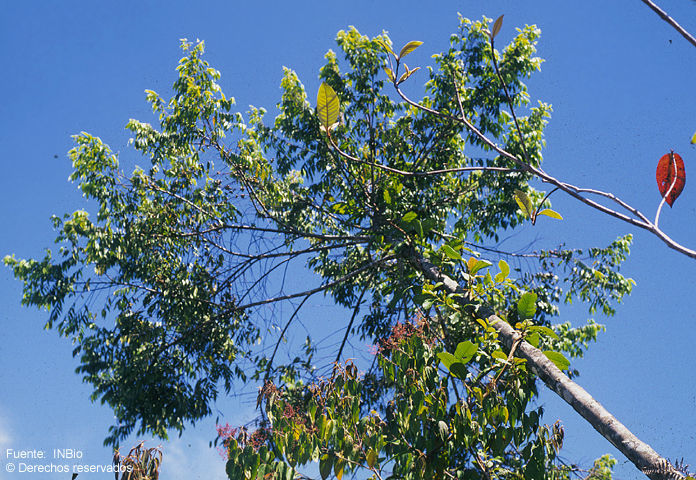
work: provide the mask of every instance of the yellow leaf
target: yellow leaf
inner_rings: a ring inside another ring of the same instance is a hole
[[[336,92],[327,84],[324,81],[319,88],[317,100],[317,110],[320,121],[323,127],[327,130],[329,130],[331,126],[337,122],[339,111],[339,101]]]
[[[369,450],[366,456],[367,463],[369,468],[373,468],[375,464],[377,459],[377,455],[375,451],[376,450],[370,449]]]
[[[522,211],[525,216],[531,218],[533,213],[533,208],[530,200],[526,193],[520,190],[516,189],[514,192],[514,197],[516,202]]]
[[[539,210],[538,215],[545,215],[552,218],[560,220],[563,220],[563,217],[557,212],[553,210],[549,209],[544,209],[540,211]]]
[[[696,144],[696,132],[695,132],[691,140],[691,144]]]
[[[379,39],[378,38],[377,43],[381,45],[385,50],[393,55],[395,54],[392,49],[386,41]]]
[[[406,72],[403,73],[399,79],[398,84],[402,83],[404,81],[410,77],[415,72],[421,68],[417,67],[411,70],[409,70],[407,66],[406,68]]]
[[[410,41],[402,48],[399,54],[398,58],[400,59],[412,52],[418,47],[424,43],[421,41]]]

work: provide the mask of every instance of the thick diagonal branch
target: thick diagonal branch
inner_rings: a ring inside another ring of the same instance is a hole
[[[680,479],[686,477],[672,467],[670,463],[656,452],[647,444],[639,439],[609,412],[585,390],[562,373],[541,351],[522,339],[521,333],[499,317],[487,306],[477,306],[476,315],[488,321],[498,332],[499,337],[509,351],[516,344],[515,356],[526,360],[528,368],[586,420],[640,470],[653,480]],[[432,282],[441,282],[448,293],[459,294],[455,298],[463,305],[471,305],[464,288],[451,278],[441,273],[437,267],[415,253],[409,260]]]

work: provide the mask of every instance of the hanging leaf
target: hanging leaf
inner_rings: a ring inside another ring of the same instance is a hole
[[[539,215],[546,215],[546,216],[560,220],[563,220],[563,217],[557,212],[553,210],[549,209],[543,209],[537,213],[537,217]]]
[[[337,458],[335,463],[334,464],[334,474],[338,480],[342,479],[344,473],[344,469],[346,461],[345,460],[341,458]]]
[[[462,259],[461,254],[454,249],[450,246],[446,244],[442,246],[442,250],[445,254],[448,257],[453,260],[460,260]]]
[[[370,448],[367,453],[366,458],[367,464],[369,468],[373,468],[376,463],[377,459],[377,454],[374,449]]]
[[[421,41],[411,41],[404,45],[404,46],[401,50],[398,57],[400,59],[412,52],[418,47],[424,43]]]
[[[384,70],[387,75],[389,79],[389,80],[393,82],[395,80],[395,76],[393,71],[391,68],[387,67],[386,66]]]
[[[339,101],[336,92],[326,83],[323,81],[319,88],[317,99],[317,110],[320,121],[322,125],[327,131],[337,122],[339,111]]]
[[[661,196],[666,200],[670,207],[679,196],[684,188],[686,179],[684,163],[681,157],[672,151],[670,153],[663,155],[658,162],[656,173],[656,178]]]
[[[570,365],[570,361],[562,354],[558,352],[552,351],[543,351],[544,355],[552,362],[554,363],[559,370],[564,370],[568,369]]]
[[[551,328],[544,326],[532,326],[527,329],[531,332],[537,332],[545,335],[555,339],[559,339],[559,337]]]
[[[388,43],[383,40],[379,39],[377,39],[377,43],[384,48],[387,52],[393,54],[391,55],[395,55],[392,49]]]
[[[533,211],[533,207],[531,201],[526,193],[520,190],[516,189],[514,192],[514,197],[516,202],[522,211],[525,216],[532,218]]]
[[[696,132],[695,132],[691,140],[691,144],[696,144]]]
[[[497,35],[501,29],[504,15],[501,15],[501,16],[497,18],[495,22],[492,30],[490,34],[491,39],[494,39]]]

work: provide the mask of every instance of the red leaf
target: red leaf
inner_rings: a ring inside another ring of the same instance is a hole
[[[684,162],[680,156],[672,151],[662,156],[659,161],[657,166],[656,175],[659,191],[662,196],[671,207],[682,191],[685,185],[686,178]]]

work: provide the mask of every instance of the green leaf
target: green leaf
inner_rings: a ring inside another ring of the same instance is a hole
[[[334,473],[338,480],[341,480],[344,474],[345,460],[341,458],[337,458],[335,463],[334,464]]]
[[[456,377],[462,379],[462,380],[466,378],[468,372],[464,363],[458,361],[453,363],[452,363],[449,369],[452,374]]]
[[[476,353],[478,349],[478,345],[471,342],[467,340],[459,343],[454,354],[457,360],[465,364],[471,360]]]
[[[507,361],[508,355],[507,355],[501,350],[495,350],[491,355],[493,358],[502,360]]]
[[[413,51],[418,47],[424,43],[421,41],[411,41],[404,45],[404,46],[401,50],[398,57],[400,59],[409,54]]]
[[[320,122],[327,131],[337,121],[339,112],[339,101],[336,93],[326,82],[322,82],[319,88],[317,99],[317,110]]]
[[[471,275],[475,275],[478,271],[484,268],[488,267],[492,265],[490,261],[478,259],[472,256],[467,262],[468,273]]]
[[[392,203],[392,199],[388,189],[384,189],[386,190],[383,190],[383,198],[386,204],[389,205]]]
[[[452,364],[459,361],[455,356],[448,352],[441,352],[437,354],[437,355],[445,367],[446,367],[449,371]]]
[[[544,209],[540,211],[539,211],[537,215],[545,215],[552,218],[560,220],[563,220],[563,217],[557,212],[551,209]]]
[[[496,283],[500,283],[504,281],[509,275],[510,271],[510,268],[506,261],[501,259],[498,263],[498,266],[500,270],[500,273],[496,274],[495,277],[495,281]]]
[[[560,370],[564,370],[568,369],[570,365],[570,361],[562,354],[558,352],[552,351],[543,351],[544,355],[556,365]]]
[[[460,253],[455,250],[450,246],[446,244],[442,246],[442,250],[445,254],[448,257],[453,260],[461,260],[462,258]]]
[[[490,34],[491,39],[494,39],[497,35],[501,29],[503,23],[503,19],[504,15],[501,15],[501,16],[497,18],[495,22],[492,30]]]
[[[538,332],[535,332],[531,334],[526,336],[525,339],[527,342],[536,348],[538,348],[539,344],[540,337]]]
[[[525,292],[521,297],[517,304],[517,310],[518,314],[521,319],[529,319],[533,317],[536,312],[536,308],[537,294],[532,292]]]
[[[532,218],[533,211],[533,207],[530,199],[526,193],[518,189],[514,190],[514,197],[516,202],[522,211],[525,216]]]
[[[392,83],[395,79],[395,75],[392,69],[388,67],[385,67],[384,70],[391,82],[392,80]]]
[[[556,333],[555,331],[548,327],[544,326],[531,326],[533,327],[529,327],[529,331],[532,332],[537,332],[545,335],[555,339],[559,339],[559,337]]]
[[[415,212],[411,211],[410,211],[403,216],[402,219],[404,222],[408,223],[412,221],[417,218],[417,214]]]

